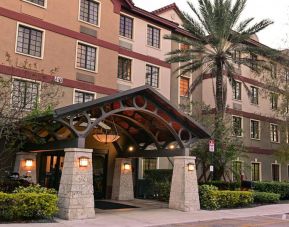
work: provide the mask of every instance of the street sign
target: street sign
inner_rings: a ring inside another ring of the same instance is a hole
[[[209,152],[215,152],[215,141],[213,140],[209,140]]]
[[[210,172],[213,172],[214,170],[214,166],[212,165],[210,165]]]

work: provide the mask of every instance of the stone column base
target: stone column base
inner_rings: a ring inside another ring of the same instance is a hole
[[[183,157],[174,157],[174,162],[173,175],[172,179],[170,197],[169,204],[169,208],[178,210],[186,212],[195,211],[200,209],[197,178],[195,163],[195,157],[185,156]],[[194,165],[194,169],[190,171],[188,167],[189,164]]]
[[[93,150],[89,149],[67,148],[65,150],[65,154],[63,170],[58,194],[59,198],[58,207],[59,205],[59,211],[58,216],[63,219],[69,220],[76,219],[86,219],[95,217],[94,198],[93,182],[92,163],[92,154]],[[79,157],[84,157],[88,158],[88,167],[80,167],[79,162]]]
[[[131,167],[132,167],[131,159],[117,158],[116,158],[115,162],[115,166],[113,179],[112,192],[112,199],[115,200],[133,200],[134,198],[133,182],[132,171]],[[127,170],[125,168],[124,169],[125,164],[129,165],[131,169]]]

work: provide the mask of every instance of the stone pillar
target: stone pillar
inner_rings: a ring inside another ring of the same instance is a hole
[[[22,177],[27,177],[28,180],[33,183],[37,183],[37,177],[36,173],[37,167],[36,159],[37,153],[21,152],[20,152],[16,154],[16,158],[14,168],[14,172],[20,173],[19,174],[19,176]],[[32,163],[29,161],[32,165],[33,166],[27,166],[28,162],[26,164],[27,159],[32,161]]]
[[[62,173],[58,195],[59,196],[59,200],[58,204],[59,208],[59,212],[58,216],[63,219],[71,220],[72,219],[86,219],[95,217],[94,198],[93,182],[92,163],[92,149],[68,148],[64,150],[65,152],[64,164]],[[88,159],[88,166],[84,167],[80,167],[79,160],[80,157],[84,157]]]
[[[113,178],[112,191],[112,199],[115,200],[133,200],[134,198],[133,182],[132,171],[132,164],[131,159],[117,158],[116,157],[115,163],[114,174]],[[125,165],[129,165],[131,169],[125,169]]]
[[[180,157],[174,157],[174,163],[173,174],[170,193],[169,208],[178,210],[186,212],[195,211],[200,209],[197,178],[195,163],[195,157],[185,156]],[[193,164],[193,170],[189,170],[189,164]]]

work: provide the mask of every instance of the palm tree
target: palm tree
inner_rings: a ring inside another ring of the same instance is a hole
[[[273,23],[273,22],[267,19],[261,21],[252,25],[254,18],[249,18],[242,21],[238,21],[246,5],[246,0],[211,0],[198,0],[198,9],[190,2],[187,3],[192,11],[193,15],[183,12],[183,27],[195,38],[189,38],[174,34],[163,37],[171,40],[189,47],[190,48],[182,48],[174,50],[168,54],[167,63],[181,63],[176,71],[180,72],[180,76],[188,73],[201,71],[190,88],[190,93],[203,79],[203,75],[210,74],[215,78],[215,104],[216,108],[215,121],[215,130],[214,135],[217,145],[217,149],[223,149],[223,137],[222,132],[224,129],[224,124],[223,120],[225,112],[226,102],[226,95],[225,78],[228,77],[231,83],[235,82],[236,69],[235,65],[245,65],[258,74],[264,69],[269,69],[268,63],[252,56],[261,55],[275,60],[279,59],[279,52],[261,45],[252,45],[249,38]],[[235,57],[237,53],[242,53],[239,57]],[[221,175],[224,170],[221,170],[219,175]]]

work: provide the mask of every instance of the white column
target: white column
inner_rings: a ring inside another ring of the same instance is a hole
[[[65,154],[63,170],[60,183],[59,192],[58,191],[59,200],[58,204],[59,208],[59,214],[58,214],[60,218],[69,220],[74,219],[86,219],[95,217],[94,198],[93,182],[92,161],[92,149],[68,148],[64,150]],[[80,166],[80,158],[83,157],[88,160],[88,166]]]
[[[185,156],[180,157],[174,157],[174,164],[170,196],[169,204],[169,208],[178,210],[186,212],[195,211],[200,209],[197,178],[195,163],[195,157]],[[189,165],[193,165],[193,169],[189,170]]]
[[[37,153],[21,152],[20,152],[16,154],[16,158],[14,168],[14,172],[20,173],[19,174],[19,176],[22,177],[27,177],[27,181],[28,180],[33,183],[37,183],[37,179],[36,172],[37,168],[36,163],[36,159]]]
[[[131,159],[120,158],[116,158],[115,162],[115,166],[113,179],[112,192],[112,199],[115,200],[133,200],[134,198],[133,184],[132,169],[132,164]],[[125,166],[130,167],[126,169],[125,170]]]

